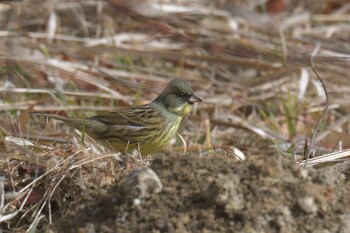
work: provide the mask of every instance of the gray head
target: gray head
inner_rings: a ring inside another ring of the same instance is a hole
[[[183,116],[188,113],[191,109],[193,103],[202,101],[201,99],[193,94],[193,91],[190,85],[186,80],[179,79],[171,80],[161,94],[157,97],[155,101],[163,104],[169,111],[177,114]]]

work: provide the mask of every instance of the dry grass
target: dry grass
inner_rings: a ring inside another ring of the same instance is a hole
[[[338,8],[334,14],[321,14],[305,11],[298,13],[292,11],[275,16],[265,14],[261,15],[243,8],[233,7],[232,14],[222,9],[230,9],[230,5],[206,4],[202,1],[190,1],[187,5],[164,0],[161,9],[156,3],[131,1],[45,1],[32,0],[0,5],[0,85],[1,134],[0,185],[0,222],[7,228],[22,230],[34,229],[40,221],[53,222],[52,214],[64,214],[77,196],[93,187],[107,185],[117,180],[123,169],[147,164],[150,158],[127,157],[108,151],[91,141],[81,145],[79,132],[74,133],[56,121],[47,121],[28,115],[29,111],[42,111],[81,116],[147,102],[155,98],[169,80],[180,77],[190,81],[197,95],[206,100],[195,108],[178,140],[172,144],[172,150],[180,154],[184,151],[205,156],[223,153],[232,156],[238,148],[248,157],[266,154],[279,153],[300,161],[307,153],[320,155],[330,166],[337,166],[336,161],[346,161],[349,154],[346,150],[334,157],[327,155],[335,148],[337,152],[350,147],[350,138],[347,132],[350,112],[347,107],[350,103],[349,71],[350,55],[348,40],[350,34],[348,5]],[[328,110],[319,128],[315,130],[326,104],[325,91],[304,58],[305,53],[309,61],[312,56],[314,67],[322,80],[329,95]],[[305,147],[305,142],[309,143],[314,134],[313,148]],[[315,157],[308,165],[320,165]]]

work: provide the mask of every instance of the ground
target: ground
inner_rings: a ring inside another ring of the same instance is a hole
[[[131,193],[126,192],[127,175],[113,187],[103,190],[94,190],[90,195],[81,197],[79,201],[73,205],[67,216],[56,222],[50,227],[50,231],[57,232],[80,232],[218,232],[343,232],[350,232],[350,213],[348,207],[350,203],[349,185],[345,180],[345,176],[332,169],[323,169],[315,170],[298,166],[293,160],[275,156],[263,156],[243,163],[229,157],[219,156],[213,156],[209,158],[202,158],[191,156],[167,156],[155,158],[150,166],[158,176],[163,186],[162,192],[152,193],[136,202],[128,197]]]
[[[291,0],[257,1],[219,0],[215,1],[131,0],[86,1],[74,0],[25,0],[0,2],[0,232],[87,232],[250,232],[350,232],[349,190],[350,152],[350,120],[349,57],[350,51],[349,0]],[[49,113],[82,118],[148,103],[156,98],[170,80],[179,77],[190,82],[194,92],[204,101],[195,106],[182,126],[181,135],[163,151],[150,158],[132,157],[102,147],[82,133],[68,127],[59,121],[33,115],[31,112]],[[328,162],[315,162],[315,170],[297,165],[307,154],[328,158]],[[231,156],[238,148],[248,160],[243,162]],[[340,151],[342,157],[336,158],[330,153]]]

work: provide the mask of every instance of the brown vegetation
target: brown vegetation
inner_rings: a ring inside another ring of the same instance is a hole
[[[24,0],[0,3],[0,223],[0,228],[6,230],[44,229],[48,223],[54,223],[77,206],[78,200],[92,198],[108,189],[135,167],[152,165],[153,157],[142,158],[138,155],[128,155],[108,150],[88,138],[82,143],[81,133],[68,128],[59,122],[31,116],[32,111],[47,112],[73,116],[90,116],[98,112],[145,103],[154,99],[170,79],[179,77],[190,81],[195,93],[205,101],[196,106],[184,125],[181,133],[164,152],[156,155],[161,157],[170,153],[180,156],[187,155],[194,159],[226,157],[231,161],[238,155],[251,159],[265,155],[282,155],[301,165],[336,168],[344,173],[348,173],[350,138],[348,134],[350,88],[348,84],[350,56],[349,4],[332,1],[276,1],[261,7],[250,1],[195,1],[125,1],[121,0],[99,1],[76,1]],[[318,75],[310,68],[311,63]]]

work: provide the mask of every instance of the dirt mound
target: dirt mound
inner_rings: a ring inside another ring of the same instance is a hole
[[[83,198],[74,212],[57,222],[51,229],[60,232],[80,232],[146,232],[274,232],[350,232],[350,212],[348,207],[350,203],[350,188],[343,175],[333,170],[314,170],[298,167],[293,161],[274,156],[255,159],[245,163],[237,162],[231,158],[219,157],[206,158],[170,156],[153,160],[151,167],[159,177],[163,187],[162,191],[158,193],[154,192],[140,199],[129,199],[125,187],[129,179],[125,178],[110,190],[98,191],[92,196]]]

